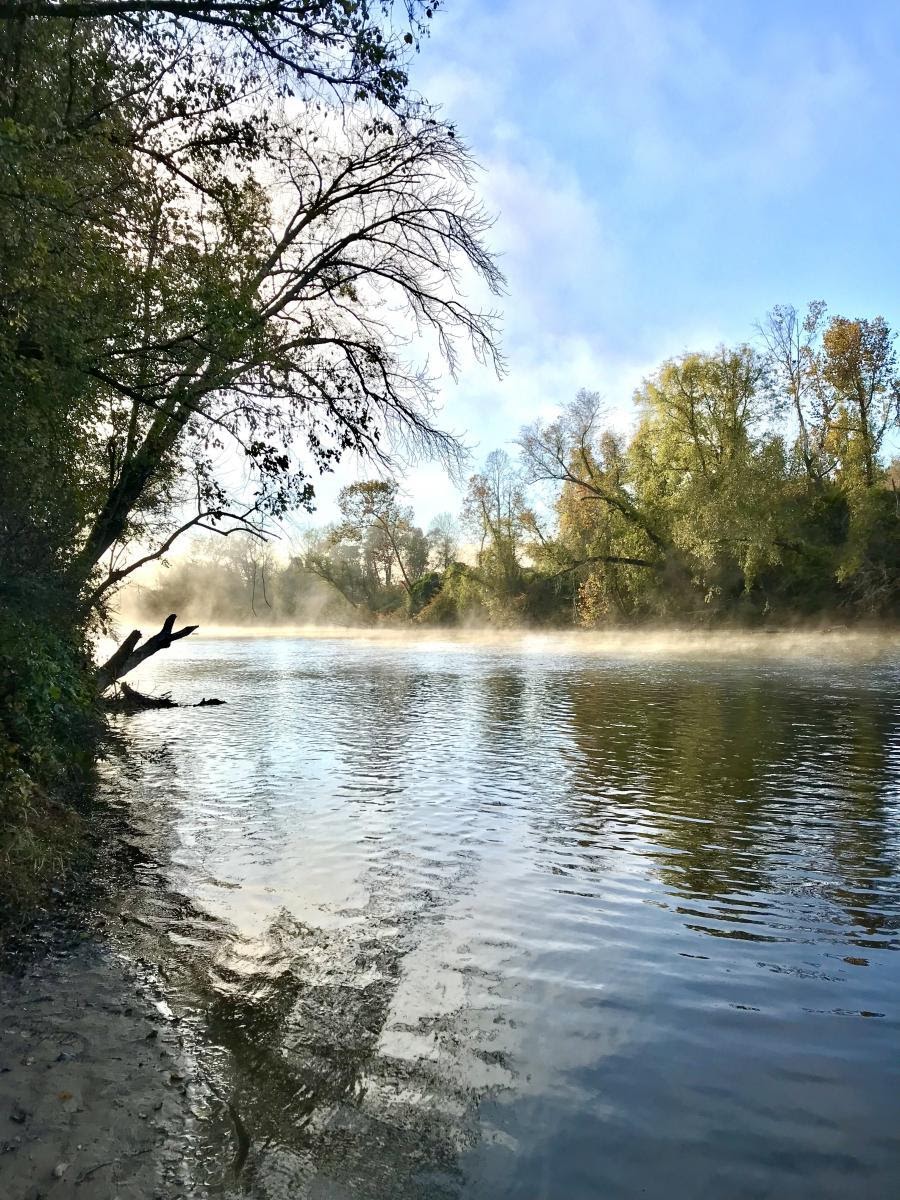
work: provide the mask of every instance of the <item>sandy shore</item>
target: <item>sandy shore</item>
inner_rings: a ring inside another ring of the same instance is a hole
[[[193,1128],[203,1117],[191,1083],[184,1034],[162,1000],[151,974],[96,940],[56,947],[34,957],[15,975],[0,973],[0,1195],[6,1200],[106,1200],[167,1199],[197,1195],[192,1162]]]

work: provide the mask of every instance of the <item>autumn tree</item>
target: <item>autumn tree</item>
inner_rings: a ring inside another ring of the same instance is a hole
[[[832,319],[823,335],[821,377],[831,393],[833,417],[828,439],[849,483],[855,473],[866,488],[872,488],[883,471],[880,456],[888,428],[900,426],[900,379],[893,333],[883,318],[851,320],[838,316]]]
[[[368,559],[372,562],[386,587],[392,586],[395,571],[407,592],[426,566],[427,550],[422,533],[415,525],[411,508],[398,502],[399,485],[393,480],[371,480],[350,485],[342,489],[337,502],[344,522],[338,530],[343,541],[361,544]]]
[[[882,471],[880,456],[888,431],[900,423],[900,381],[893,333],[882,317],[849,319],[838,315],[827,320],[824,302],[813,302],[802,320],[793,305],[774,307],[760,328],[765,348],[765,365],[770,389],[777,405],[787,406],[796,424],[798,451],[808,479],[818,486],[838,472],[847,486],[852,488],[854,478],[864,488],[874,487]]]

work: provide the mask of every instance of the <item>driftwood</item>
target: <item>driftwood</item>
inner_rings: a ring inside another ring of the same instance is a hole
[[[155,709],[167,709],[179,707],[205,707],[223,705],[226,701],[216,698],[204,698],[192,705],[182,705],[171,699],[169,692],[156,696],[143,693],[125,683],[118,683],[114,694],[104,701],[107,707],[128,712]]]
[[[172,643],[193,633],[199,626],[186,626],[177,631],[173,629],[177,614],[170,614],[164,623],[160,631],[139,645],[142,635],[141,630],[133,630],[106,662],[98,669],[97,680],[99,688],[103,691],[158,651],[168,648]]]
[[[171,697],[169,693],[164,693],[158,696],[143,693],[131,687],[126,683],[121,683],[116,686],[114,694],[105,700],[105,704],[110,708],[129,712],[150,709],[166,709],[179,706]]]

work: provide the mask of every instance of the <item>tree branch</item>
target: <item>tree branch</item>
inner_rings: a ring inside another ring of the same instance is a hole
[[[175,641],[188,636],[200,627],[196,625],[186,626],[177,631],[173,629],[177,614],[170,614],[164,623],[160,631],[145,641],[143,645],[138,645],[142,636],[141,630],[133,630],[114,653],[98,670],[96,679],[99,689],[103,691],[158,651],[168,648]]]
[[[614,565],[634,566],[658,571],[663,569],[663,563],[639,558],[611,555],[596,555],[581,559],[558,571],[546,577],[547,581],[555,580],[584,566],[593,563],[602,563]]]

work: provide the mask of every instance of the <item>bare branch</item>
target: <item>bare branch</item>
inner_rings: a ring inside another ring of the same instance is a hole
[[[173,629],[177,614],[171,614],[164,623],[160,631],[139,645],[142,635],[140,630],[133,630],[110,658],[97,670],[97,687],[102,691],[156,653],[171,646],[173,642],[181,639],[196,631],[199,626],[186,626],[177,631]]]

